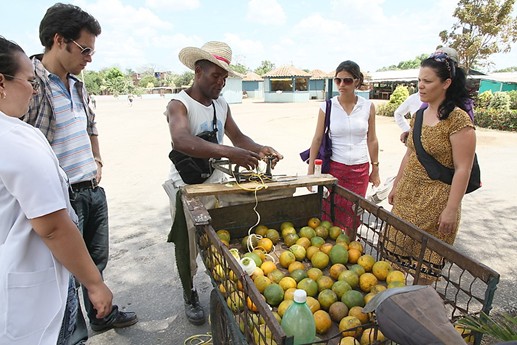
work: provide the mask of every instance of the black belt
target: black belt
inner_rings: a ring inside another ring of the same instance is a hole
[[[94,177],[94,179],[87,181],[80,182],[73,184],[70,186],[73,191],[78,191],[86,189],[95,189],[98,185],[97,181]]]

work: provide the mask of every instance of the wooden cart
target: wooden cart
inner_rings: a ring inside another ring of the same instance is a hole
[[[482,312],[489,313],[499,277],[497,272],[459,252],[453,247],[431,236],[380,207],[337,185],[336,179],[329,175],[315,176],[299,176],[290,181],[268,183],[268,189],[257,192],[296,188],[302,193],[307,186],[317,186],[318,192],[278,199],[247,203],[208,210],[203,206],[198,196],[244,194],[253,198],[254,193],[244,191],[236,185],[222,184],[208,184],[185,186],[182,200],[184,208],[195,224],[200,253],[214,286],[211,296],[210,311],[214,344],[292,344],[292,338],[286,337],[269,306],[264,300],[251,279],[242,269],[227,247],[222,243],[215,232],[221,228],[231,232],[232,239],[240,239],[247,235],[249,230],[257,221],[256,209],[260,216],[260,223],[278,229],[283,221],[292,221],[297,229],[306,225],[310,216],[333,221],[335,225],[344,227],[338,220],[347,212],[358,221],[348,231],[364,245],[365,253],[374,256],[376,260],[382,259],[392,262],[405,272],[407,285],[417,284],[421,278],[432,270],[439,276],[433,285],[444,301],[450,320],[454,322],[466,315],[478,315]],[[398,255],[393,256],[393,247],[399,255],[406,250],[397,243],[405,243],[409,239],[421,248],[418,256],[413,255],[409,265],[400,264]],[[444,258],[439,270],[434,267],[427,267],[426,258],[435,253]],[[230,289],[237,283],[241,292],[223,296],[220,287]],[[340,338],[328,339],[321,335],[322,344],[337,344]],[[242,185],[248,189],[254,188],[258,184],[252,182]],[[393,242],[393,236],[386,236],[388,230],[397,234],[397,241]],[[480,344],[482,335],[475,334],[475,344]],[[338,328],[334,328],[327,335],[333,335]],[[348,204],[347,208],[342,206],[343,200]],[[251,305],[257,312],[250,310]]]

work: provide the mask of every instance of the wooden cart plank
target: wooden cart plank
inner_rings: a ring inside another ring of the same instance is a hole
[[[235,182],[227,182],[229,183],[205,184],[189,185],[182,187],[185,194],[192,196],[201,196],[227,194],[238,193],[249,193],[257,188],[261,186],[261,184],[256,182],[249,182],[238,184]],[[337,183],[337,179],[327,173],[320,176],[307,175],[288,177],[279,177],[279,181],[272,181],[266,183],[268,190],[275,189],[283,189],[303,187],[322,185],[331,185]]]

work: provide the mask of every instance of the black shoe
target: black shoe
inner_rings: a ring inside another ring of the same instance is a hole
[[[94,331],[99,332],[107,330],[114,328],[122,328],[130,326],[136,324],[138,320],[136,313],[132,312],[125,312],[119,311],[117,306],[113,306],[112,313],[103,319],[99,319],[90,323],[91,329]]]
[[[185,307],[185,313],[187,318],[189,322],[195,325],[203,325],[206,321],[205,315],[204,311],[199,302],[198,294],[197,294],[196,290],[192,290],[190,301],[184,293]]]

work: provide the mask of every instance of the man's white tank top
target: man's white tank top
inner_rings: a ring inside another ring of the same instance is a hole
[[[217,134],[218,142],[222,145],[224,136],[224,124],[225,126],[228,110],[228,105],[223,97],[213,100],[213,105],[206,106],[191,98],[184,90],[179,93],[172,96],[172,98],[181,102],[186,108],[189,120],[189,124],[192,135],[196,135],[205,131],[212,131],[213,127],[214,105],[215,109],[218,129]],[[183,182],[173,163],[171,166],[169,177],[174,182]],[[224,176],[222,172],[216,170],[206,182],[209,183],[221,181]]]

